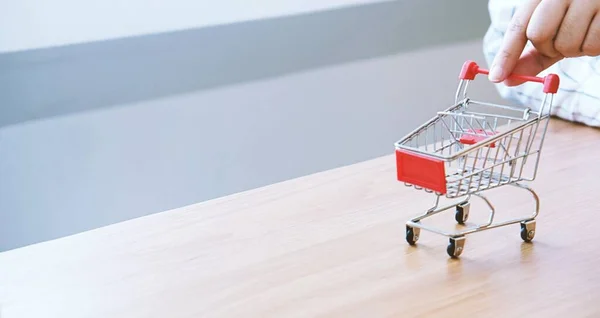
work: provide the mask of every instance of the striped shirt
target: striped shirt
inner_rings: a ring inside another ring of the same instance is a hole
[[[600,127],[600,57],[579,57],[562,60],[538,75],[543,76],[548,73],[556,73],[560,78],[560,88],[553,101],[552,115],[571,121],[580,123],[590,126]],[[488,7],[491,20],[491,24],[484,37],[483,46],[486,62],[490,66],[501,45],[505,33],[517,7],[521,4],[524,0],[489,0]],[[538,83],[525,83],[514,87],[508,87],[502,84],[497,84],[496,87],[502,97],[519,105],[530,107],[538,110],[544,95]],[[532,44],[528,43],[528,49]]]

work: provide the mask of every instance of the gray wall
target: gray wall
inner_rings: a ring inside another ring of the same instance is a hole
[[[76,233],[117,222],[190,204],[390,153],[394,141],[452,101],[458,71],[466,58],[483,62],[480,40],[488,24],[486,1],[459,1],[426,0],[385,2],[321,12],[208,28],[13,53],[0,54],[0,240],[0,251]],[[489,100],[498,98],[492,86],[484,82],[473,87]],[[439,77],[428,77],[423,71],[439,73]]]

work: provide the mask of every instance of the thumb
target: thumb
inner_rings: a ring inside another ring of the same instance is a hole
[[[554,57],[549,57],[542,54],[534,48],[531,48],[522,55],[517,62],[513,70],[512,74],[530,76],[536,76],[543,71],[547,69],[564,58],[565,57],[561,55]],[[504,82],[505,85],[510,86],[516,86],[525,82],[524,80],[515,78],[510,75]]]

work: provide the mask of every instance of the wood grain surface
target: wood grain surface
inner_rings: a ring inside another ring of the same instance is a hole
[[[532,185],[541,197],[541,210],[533,243],[522,243],[518,224],[468,236],[461,259],[450,259],[445,252],[448,238],[423,231],[417,246],[409,246],[404,239],[404,223],[413,216],[433,205],[433,196],[404,186],[396,181],[393,155],[150,216],[0,254],[0,312],[2,318],[39,317],[83,318],[90,317],[456,317],[600,317],[600,131],[553,119],[544,147],[538,178]],[[497,208],[497,218],[502,219],[533,212],[533,203],[528,193],[515,188],[502,187],[487,194]],[[473,200],[470,222],[483,222],[488,215],[483,205]],[[440,226],[455,227],[454,214],[450,212],[436,216],[434,222]]]

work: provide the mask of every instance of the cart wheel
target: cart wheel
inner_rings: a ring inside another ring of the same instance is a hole
[[[468,219],[470,208],[470,204],[469,202],[465,202],[456,206],[455,218],[456,222],[462,225],[466,224],[465,223]]]
[[[449,239],[449,243],[447,248],[447,252],[450,257],[454,258],[458,258],[462,253],[464,248],[465,238],[463,237],[458,237],[456,238],[451,238]]]
[[[526,242],[531,242],[533,239],[535,235],[535,224],[536,226],[535,220],[533,220],[529,221],[521,222],[521,229],[520,234],[522,239]]]
[[[419,228],[415,228],[408,226],[406,226],[406,241],[411,245],[415,245],[419,238],[420,230]]]

